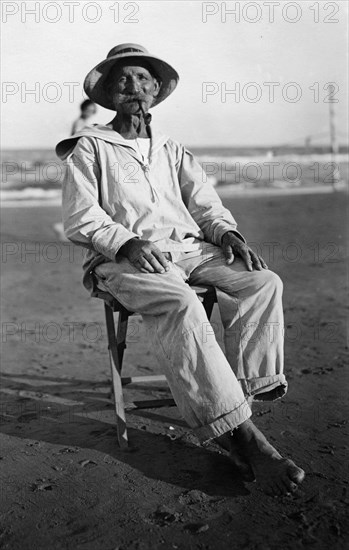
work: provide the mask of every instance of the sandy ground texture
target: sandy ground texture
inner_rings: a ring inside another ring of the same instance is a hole
[[[345,194],[223,199],[238,219],[241,232],[261,251],[270,267],[282,276],[285,286],[284,300],[286,321],[286,369],[290,386],[287,396],[277,403],[263,403],[255,408],[255,422],[284,455],[292,457],[308,473],[303,487],[294,496],[277,498],[262,495],[256,483],[243,483],[234,472],[226,456],[213,445],[201,449],[175,408],[134,410],[127,413],[131,449],[124,453],[118,448],[110,392],[109,369],[102,303],[90,298],[81,285],[81,250],[57,241],[53,225],[60,220],[59,208],[6,208],[2,215],[2,289],[3,297],[2,320],[1,495],[0,547],[13,550],[66,549],[102,550],[185,549],[256,549],[344,548],[349,529],[345,521],[349,503],[347,467],[347,425],[348,379],[345,374],[346,351],[345,330]],[[125,360],[125,372],[135,374],[158,372],[139,318],[132,320]],[[125,389],[126,401],[170,396],[166,384],[152,385],[145,391],[140,387]],[[216,310],[213,319],[219,341],[223,338]]]

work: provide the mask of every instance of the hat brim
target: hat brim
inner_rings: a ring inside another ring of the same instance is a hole
[[[91,70],[87,75],[84,82],[84,89],[87,95],[91,100],[105,108],[115,111],[116,110],[114,105],[106,93],[105,82],[111,70],[116,68],[120,62],[126,59],[134,61],[141,59],[147,62],[153,70],[155,75],[160,79],[161,85],[159,93],[151,107],[156,106],[169,96],[175,89],[179,80],[179,76],[175,69],[167,63],[159,58],[142,52],[129,52],[110,57],[104,60]]]

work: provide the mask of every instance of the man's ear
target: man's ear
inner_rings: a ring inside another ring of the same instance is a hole
[[[154,89],[153,96],[155,99],[158,95],[160,91],[161,87],[161,81],[160,81],[156,78],[154,78]]]

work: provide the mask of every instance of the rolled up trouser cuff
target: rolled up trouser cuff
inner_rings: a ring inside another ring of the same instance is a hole
[[[239,381],[245,396],[253,396],[254,400],[259,401],[273,401],[282,398],[287,393],[288,385],[284,374],[278,374],[252,379],[239,379]]]
[[[244,401],[233,410],[225,414],[208,424],[194,429],[194,433],[198,438],[201,444],[206,444],[211,440],[233,430],[249,418],[252,416],[252,412],[246,400]]]

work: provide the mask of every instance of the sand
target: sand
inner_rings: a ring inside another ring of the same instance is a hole
[[[286,371],[291,388],[283,401],[256,406],[255,421],[282,453],[292,458],[307,471],[307,480],[295,496],[279,498],[265,497],[255,484],[243,483],[232,469],[226,456],[213,445],[201,449],[174,408],[131,411],[128,415],[130,450],[124,453],[117,447],[113,408],[110,397],[109,369],[102,303],[89,297],[81,284],[81,250],[59,241],[53,225],[61,221],[58,207],[6,208],[2,215],[2,324],[1,501],[0,548],[14,550],[69,549],[100,550],[153,549],[254,549],[344,548],[348,530],[345,518],[349,503],[347,467],[347,395],[345,321],[345,193],[320,195],[234,198],[224,197],[224,201],[238,219],[242,233],[262,251],[269,266],[281,276],[285,284],[286,352]],[[140,319],[133,318],[125,360],[125,373],[136,374],[159,372],[145,338]],[[165,384],[142,388],[125,389],[126,400],[170,396]],[[214,315],[219,342],[222,338],[217,310]]]

